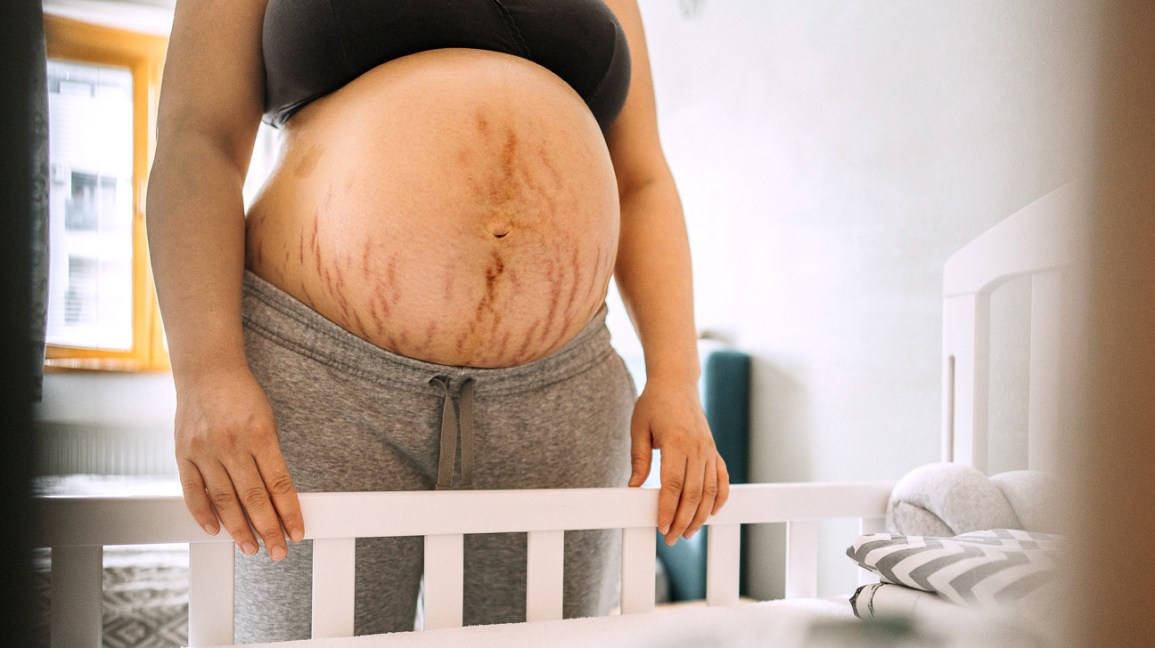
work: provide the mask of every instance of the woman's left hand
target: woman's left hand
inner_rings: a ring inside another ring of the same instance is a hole
[[[679,535],[689,539],[709,517],[719,511],[729,496],[729,478],[725,463],[717,452],[713,438],[700,403],[696,381],[665,381],[652,377],[647,382],[635,406],[631,424],[632,446],[631,452],[632,474],[628,485],[639,486],[646,480],[651,468],[652,447],[661,450],[660,469],[661,484],[658,508],[658,528],[664,534],[667,545],[673,546]]]

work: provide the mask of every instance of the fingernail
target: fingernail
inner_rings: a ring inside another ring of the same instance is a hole
[[[286,555],[286,549],[280,546],[276,546],[272,548],[270,553],[272,560],[279,560],[283,559]]]
[[[256,545],[251,542],[247,542],[242,546],[242,551],[245,555],[250,556],[254,555],[258,549]]]
[[[206,523],[203,528],[207,534],[211,535],[215,535],[219,531],[213,525]]]
[[[668,537],[664,540],[668,547],[669,546],[673,547],[676,541],[676,538],[672,538]]]
[[[669,524],[664,524],[659,526],[659,530],[663,535],[668,533],[669,529]]]
[[[294,529],[290,531],[290,539],[294,542],[299,542],[303,537],[303,530],[299,529]]]

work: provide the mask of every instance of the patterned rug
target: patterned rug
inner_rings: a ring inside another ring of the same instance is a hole
[[[187,644],[188,559],[185,545],[142,545],[129,547],[106,547],[103,574],[103,647],[108,648],[175,648]],[[35,576],[37,592],[37,645],[48,648],[51,581],[49,550],[41,549],[35,555]]]

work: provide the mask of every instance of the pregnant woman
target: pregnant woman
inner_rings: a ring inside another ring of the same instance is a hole
[[[148,239],[177,388],[176,455],[187,508],[210,535],[224,527],[238,545],[236,592],[238,641],[269,641],[309,636],[311,551],[296,492],[639,486],[650,472],[651,447],[662,449],[658,526],[669,543],[694,533],[728,496],[728,477],[700,408],[688,240],[676,188],[659,145],[652,83],[636,0],[179,0],[176,9],[158,109],[157,147],[147,194]],[[364,538],[356,540],[356,635],[412,629],[422,566],[421,538]],[[525,613],[525,534],[479,534],[465,537],[464,619],[467,624],[522,621]],[[616,600],[620,532],[566,532],[564,610],[567,617],[606,613]],[[645,350],[647,381],[641,397],[608,339],[605,298],[612,274]],[[277,164],[246,214],[241,189],[261,119],[283,131]]]

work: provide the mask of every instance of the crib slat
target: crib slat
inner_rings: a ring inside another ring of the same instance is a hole
[[[738,602],[739,594],[740,560],[740,524],[713,524],[708,526],[707,551],[707,602],[710,606],[734,604]]]
[[[655,589],[656,529],[652,526],[623,529],[622,565],[621,572],[622,587],[621,592],[621,606],[623,614],[639,613],[652,611],[655,607]]]
[[[231,644],[234,640],[234,619],[233,614],[234,592],[234,542],[213,542],[209,543],[189,543],[189,646]]]
[[[313,540],[312,609],[312,638],[352,637],[354,629],[355,561],[355,538],[350,538]]]
[[[817,550],[819,526],[819,521],[788,521],[787,526],[786,584],[785,591],[786,598],[803,598],[817,596]]]
[[[882,533],[886,531],[886,522],[884,517],[878,517],[874,518],[860,518],[859,529],[860,534]],[[866,569],[858,567],[858,585],[864,585],[879,582],[878,574]]]
[[[982,293],[953,296],[944,299],[943,324],[944,361],[953,369],[952,375],[944,375],[943,425],[944,460],[971,465],[981,471],[986,472],[988,442],[987,438],[989,390],[989,294]]]
[[[445,535],[426,535],[424,541],[424,611],[425,629],[460,627],[463,622],[463,534],[447,534]]]
[[[51,557],[52,589],[50,627],[52,648],[67,648],[80,647],[99,648],[102,644],[102,546],[67,546],[52,548]]]
[[[527,533],[527,581],[526,620],[531,621],[561,619],[563,614],[564,552],[564,531],[532,531]]]

